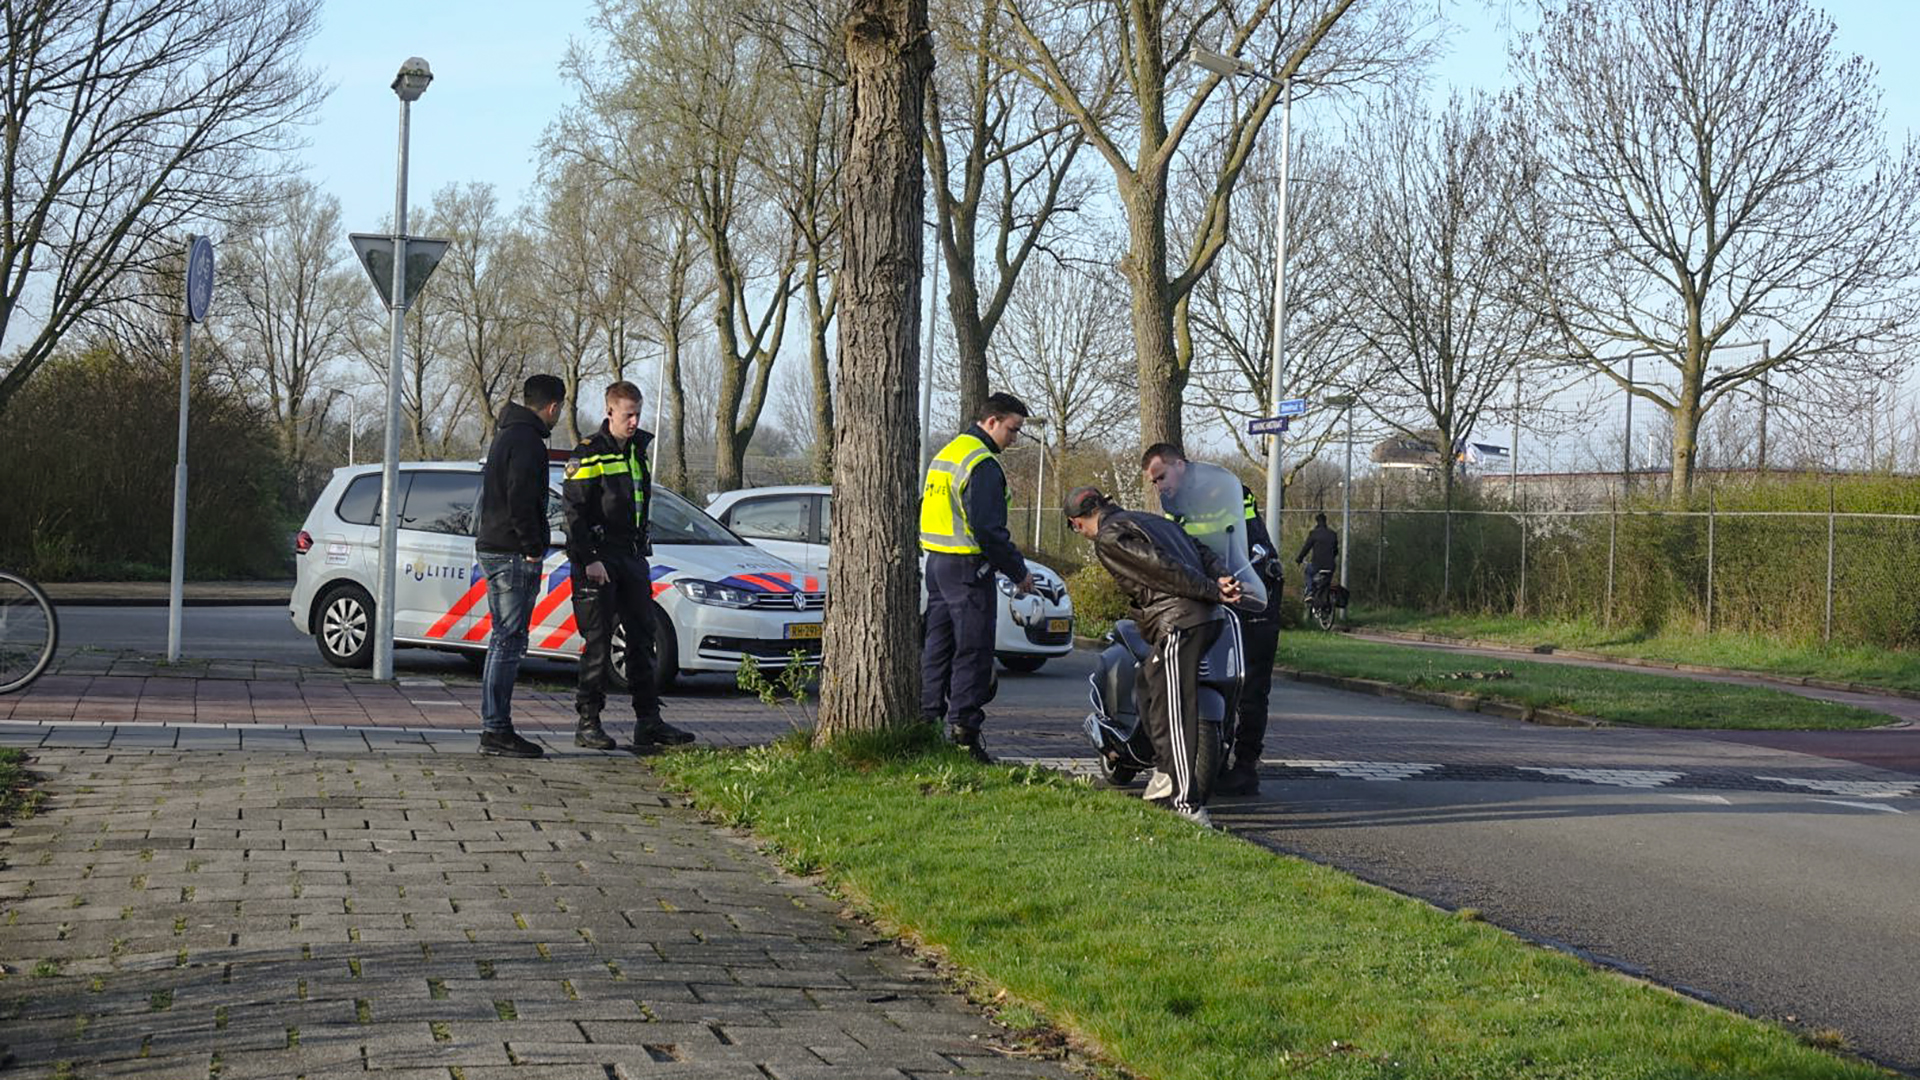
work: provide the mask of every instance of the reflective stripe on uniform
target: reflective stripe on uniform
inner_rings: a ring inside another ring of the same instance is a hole
[[[975,435],[962,433],[949,442],[935,457],[927,471],[920,506],[920,545],[926,551],[953,554],[979,554],[983,551],[968,522],[964,502],[964,492],[973,470],[992,455],[992,450]]]

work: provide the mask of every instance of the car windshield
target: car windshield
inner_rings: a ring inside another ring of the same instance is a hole
[[[723,546],[748,546],[746,542],[680,496],[668,490],[656,488],[653,493],[654,504],[650,512],[650,538],[653,544],[689,544]]]

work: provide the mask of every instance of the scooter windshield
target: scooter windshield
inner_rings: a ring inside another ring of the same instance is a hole
[[[1193,539],[1214,551],[1242,586],[1242,599],[1234,606],[1245,611],[1263,611],[1269,602],[1264,583],[1254,570],[1250,559],[1243,488],[1239,478],[1223,467],[1201,462],[1189,462],[1176,489],[1158,493],[1161,510],[1176,519]]]

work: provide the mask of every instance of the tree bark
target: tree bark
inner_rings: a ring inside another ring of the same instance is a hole
[[[1174,296],[1167,274],[1166,192],[1163,184],[1123,186],[1123,202],[1128,212],[1129,246],[1120,266],[1132,292],[1131,312],[1138,376],[1140,435],[1142,445],[1165,442],[1182,445],[1182,404],[1186,379],[1178,359],[1173,330]]]
[[[845,236],[839,317],[839,408],[834,465],[836,524],[824,647],[818,741],[911,721],[918,715],[918,634],[899,632],[918,623],[917,525],[905,508],[914,505],[918,482],[919,315],[924,187],[923,100],[932,64],[926,0],[853,0],[844,28],[849,74],[848,151],[844,178]]]

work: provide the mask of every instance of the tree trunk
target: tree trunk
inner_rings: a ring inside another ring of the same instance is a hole
[[[683,345],[677,316],[665,332],[663,360],[666,366],[665,377],[667,400],[667,428],[660,472],[664,486],[683,494],[687,488],[685,426],[685,396],[681,373],[682,351]]]
[[[807,289],[807,305],[811,331],[809,339],[813,392],[812,418],[815,441],[813,459],[814,480],[821,483],[830,483],[832,478],[834,438],[834,404],[827,336],[831,320],[819,286],[821,267],[818,262],[810,261]]]
[[[965,429],[977,419],[990,391],[987,360],[988,337],[980,314],[978,293],[970,265],[963,270],[955,268],[958,260],[949,259],[950,279],[948,305],[955,334],[958,371],[958,412],[952,430],[957,432]],[[1003,388],[1018,395],[1024,392],[1021,388]]]
[[[1690,395],[1684,387],[1675,408],[1670,411],[1673,434],[1671,453],[1670,500],[1675,507],[1684,507],[1690,500],[1693,485],[1698,445],[1698,430],[1701,417],[1697,395]]]
[[[919,302],[923,255],[923,100],[932,64],[925,0],[853,0],[844,30],[849,76],[849,128],[843,188],[845,236],[839,317],[839,409],[834,467],[836,518],[821,683],[818,740],[912,721],[918,714],[919,636],[899,630],[918,624],[917,522],[902,509],[915,505],[918,485]]]
[[[1129,245],[1120,267],[1131,288],[1131,310],[1139,388],[1140,441],[1143,446],[1163,441],[1182,445],[1181,406],[1184,380],[1179,373],[1173,330],[1173,299],[1167,278],[1166,199],[1164,184],[1127,184],[1122,193],[1128,219]]]

